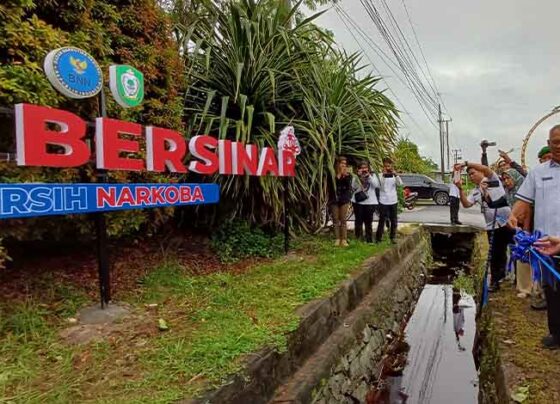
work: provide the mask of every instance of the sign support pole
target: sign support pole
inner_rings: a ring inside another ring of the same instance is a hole
[[[110,271],[107,235],[106,222],[104,213],[95,213],[95,221],[97,245],[99,283],[100,289],[100,296],[101,308],[104,309],[109,303],[111,299],[110,278]],[[107,117],[105,94],[102,88],[98,97],[100,115],[101,117]],[[107,180],[107,176],[104,170],[96,170],[97,183],[105,183]]]
[[[288,191],[289,179],[288,177],[284,177],[283,203],[283,211],[284,243],[284,250],[287,255],[289,251],[289,238],[290,236],[288,210],[288,200],[287,195]]]

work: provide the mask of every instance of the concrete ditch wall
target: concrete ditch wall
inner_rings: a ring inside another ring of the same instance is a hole
[[[411,310],[418,298],[430,264],[431,250],[429,235],[423,235],[407,257],[394,265],[393,269],[398,275],[373,289],[369,298],[364,299],[364,305],[356,310],[355,317],[362,317],[360,323],[364,323],[359,332],[348,336],[350,348],[340,356],[335,366],[331,370],[329,376],[325,378],[313,392],[311,399],[295,400],[295,402],[333,403],[348,403],[365,402],[367,394],[380,371],[379,366],[382,357],[391,336],[399,332],[403,321]]]
[[[248,358],[244,371],[231,377],[224,385],[198,399],[185,401],[189,403],[244,403],[289,402],[309,402],[313,399],[340,403],[341,396],[362,395],[365,386],[360,375],[372,369],[382,352],[388,331],[398,329],[400,322],[418,296],[418,286],[423,284],[425,273],[431,262],[431,247],[429,234],[419,227],[400,241],[398,245],[381,256],[370,259],[365,262],[361,271],[341,285],[330,297],[310,303],[300,309],[301,321],[298,329],[288,336],[288,346],[286,352],[279,352],[275,349],[266,348]],[[348,377],[353,381],[349,384],[341,379]]]

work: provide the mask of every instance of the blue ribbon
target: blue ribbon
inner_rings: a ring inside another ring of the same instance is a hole
[[[553,259],[548,256],[544,256],[533,247],[534,243],[543,237],[542,233],[538,230],[531,234],[521,230],[517,230],[514,239],[515,244],[510,245],[510,260],[508,264],[508,271],[512,272],[515,262],[520,261],[531,265],[533,276],[533,280],[538,281],[541,279],[543,265],[547,269],[546,274],[546,279],[551,285],[555,278],[560,282],[560,274],[556,271]]]
[[[482,296],[481,302],[483,307],[488,303],[489,297],[489,291],[488,278],[487,273],[485,273],[483,281]]]

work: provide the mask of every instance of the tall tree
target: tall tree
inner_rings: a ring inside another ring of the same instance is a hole
[[[424,157],[420,155],[417,145],[408,139],[402,138],[397,142],[393,152],[395,159],[395,166],[398,171],[403,172],[429,174],[434,168],[437,169],[437,165],[429,158]]]
[[[186,56],[187,80],[190,84],[184,109],[190,117],[189,133],[212,133],[222,139],[237,140],[275,147],[280,129],[290,123],[294,125],[303,150],[298,159],[298,176],[289,186],[290,204],[302,224],[317,223],[325,197],[325,183],[332,179],[334,157],[340,153],[352,158],[377,160],[393,143],[396,125],[396,111],[391,101],[375,87],[379,79],[371,76],[357,78],[361,68],[358,55],[348,56],[334,50],[329,36],[312,24],[313,18],[293,22],[291,17],[298,12],[299,3],[287,13],[278,1],[239,0],[226,2],[220,6],[211,1],[205,1],[206,13],[215,17],[200,20],[188,33],[195,45]],[[284,184],[276,178],[217,177],[211,180],[222,183],[222,201],[220,206],[231,217],[243,217],[262,224],[279,225],[283,206],[281,198]]]

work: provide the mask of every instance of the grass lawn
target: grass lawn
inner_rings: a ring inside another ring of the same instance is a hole
[[[0,402],[168,402],[199,393],[202,389],[218,384],[242,366],[244,354],[252,352],[267,344],[283,349],[286,343],[285,334],[297,327],[298,319],[294,309],[311,300],[324,296],[359,267],[365,259],[388,248],[386,243],[376,246],[353,242],[349,248],[335,248],[328,237],[303,238],[296,242],[296,252],[288,256],[255,264],[238,273],[223,271],[201,276],[191,275],[199,271],[171,258],[153,268],[139,282],[137,287],[126,292],[122,299],[132,306],[134,315],[109,329],[99,330],[105,336],[101,341],[72,346],[60,333],[69,327],[67,319],[89,300],[79,287],[58,283],[51,279],[40,279],[50,299],[0,302]],[[167,322],[170,330],[162,332],[157,328],[159,318]]]
[[[510,391],[514,393],[520,390],[527,389],[527,395],[526,404],[539,404],[558,403],[560,399],[560,351],[544,349],[541,345],[541,337],[548,335],[546,311],[535,311],[531,309],[529,299],[523,299],[516,297],[517,293],[513,287],[505,285],[499,293],[492,295],[490,305],[492,309],[493,321],[502,363]]]

